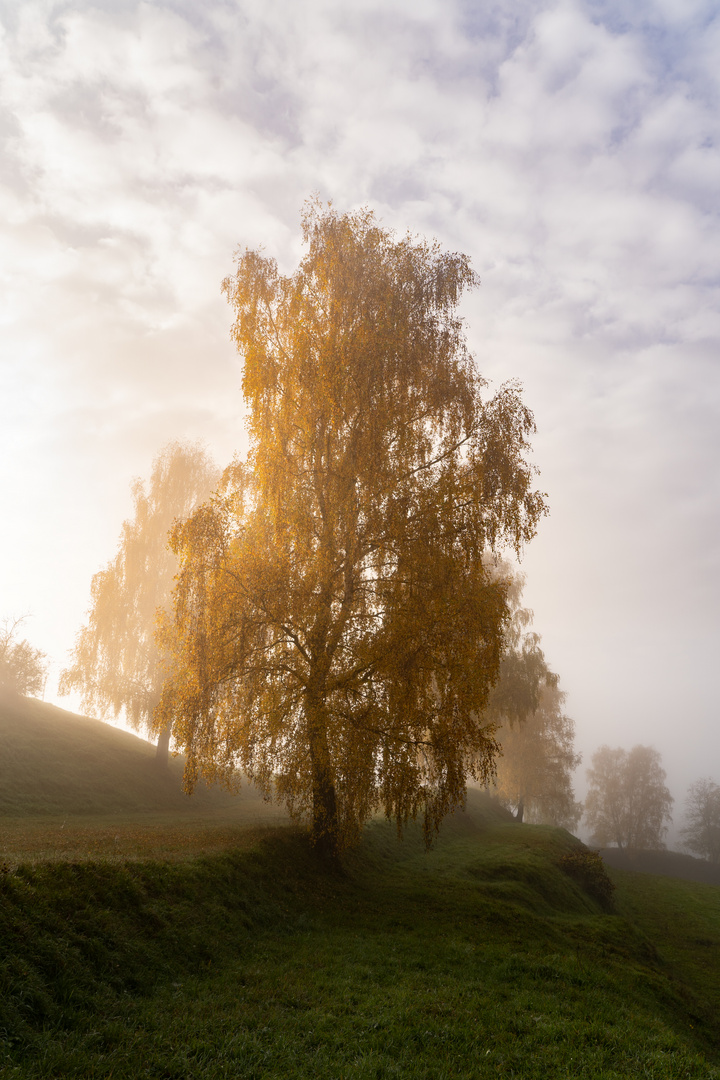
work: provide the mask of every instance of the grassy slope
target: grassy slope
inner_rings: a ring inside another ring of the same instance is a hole
[[[7,818],[24,835],[29,861],[0,875],[0,1076],[12,1077],[286,1078],[423,1078],[686,1077],[720,1078],[717,1024],[720,984],[713,961],[720,944],[720,891],[711,887],[613,871],[619,893],[615,914],[605,913],[557,864],[579,843],[562,830],[516,825],[478,793],[471,793],[468,813],[455,815],[428,856],[415,829],[401,842],[384,822],[372,825],[340,875],[319,867],[301,834],[286,828],[259,835],[226,820],[213,834],[181,811],[157,815],[151,788],[141,816],[104,817],[68,817],[66,827],[74,845],[52,862],[31,841],[54,817]],[[144,830],[164,842],[110,857],[85,835],[110,826],[117,830]],[[35,769],[55,746],[53,799],[63,790],[59,732],[45,728]],[[45,723],[68,724],[86,742],[96,730],[43,707]],[[110,776],[120,757],[118,741],[108,756]],[[27,746],[39,712],[21,732]],[[135,780],[125,771],[124,799]]]
[[[155,748],[143,739],[98,721],[74,714],[31,698],[1,696],[0,704],[0,816],[146,813],[182,811],[190,807],[204,809],[232,804],[230,795],[201,787],[191,801],[182,791],[182,762],[173,758],[167,771],[159,770],[155,763]]]
[[[86,718],[32,699],[1,697],[0,702],[0,864],[12,868],[26,860],[72,860],[92,858],[117,861],[152,858],[177,859],[225,848],[237,838],[238,825],[260,827],[288,820],[282,809],[264,803],[254,788],[245,785],[238,796],[200,784],[191,798],[182,791],[182,759],[171,759],[166,772],[156,767],[154,747],[144,740],[96,720]]]
[[[613,875],[618,889],[620,907],[624,913],[650,941],[657,943],[658,954],[665,969],[670,970],[687,985],[693,987],[703,1014],[710,1017],[719,1031],[718,1020],[720,1013],[720,890],[717,886],[613,869]]]
[[[692,962],[683,971],[651,944],[657,937],[647,918],[641,929],[628,917],[646,904],[639,874],[640,892],[622,886],[618,914],[605,914],[557,864],[578,842],[561,830],[504,823],[478,799],[467,815],[456,815],[429,856],[414,830],[399,844],[391,827],[377,822],[339,875],[322,871],[301,834],[281,828],[248,848],[183,862],[39,864],[0,877],[0,937],[7,949],[0,966],[1,1075],[10,1077],[317,1078],[570,1077],[720,1077],[717,1034]],[[697,901],[697,928],[713,918],[701,886],[682,884]],[[665,896],[666,916],[675,911],[676,898]]]
[[[210,814],[231,820],[277,820],[277,813],[270,810],[252,786],[243,787],[240,799],[218,787],[210,788],[200,783],[191,797],[182,792],[182,758],[170,758],[167,769],[159,769],[155,761],[155,747],[131,733],[30,698],[0,697],[0,821],[11,819],[29,821],[35,818],[39,833],[46,818],[69,819],[85,816],[87,829],[103,820],[135,822],[149,815],[166,815],[167,822],[177,815]]]

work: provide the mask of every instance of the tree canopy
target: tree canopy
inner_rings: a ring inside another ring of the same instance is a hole
[[[550,670],[540,643],[542,638],[532,629],[533,611],[521,605],[522,593],[525,580],[506,560],[493,560],[488,564],[491,572],[505,580],[507,588],[507,601],[510,615],[505,632],[505,646],[500,663],[498,677],[489,694],[486,713],[496,725],[513,728],[523,723],[539,708],[545,687],[557,687],[558,676]]]
[[[169,532],[176,520],[185,518],[208,496],[220,477],[217,468],[200,445],[178,442],[168,444],[155,458],[148,486],[139,478],[132,485],[134,516],[123,523],[117,553],[107,566],[94,575],[91,586],[92,601],[86,625],[78,633],[70,666],[61,673],[60,694],[80,691],[83,709],[117,717],[123,711],[134,728],[152,730],[152,718],[167,673],[165,657],[155,638],[158,613],[170,607],[177,559],[169,545]],[[166,761],[170,732],[167,728],[159,733],[158,760]]]
[[[666,821],[670,821],[673,799],[665,783],[666,773],[662,767],[660,753],[653,748],[637,745],[631,751],[603,746],[593,755],[591,768],[587,771],[589,788],[585,804],[585,817],[592,832],[594,841],[602,845],[615,844],[622,849],[645,850],[661,849],[664,845],[663,838],[667,830]]]
[[[306,254],[291,277],[282,275],[273,259],[249,250],[239,254],[236,274],[222,285],[236,315],[232,333],[243,359],[250,451],[226,471],[221,492],[172,534],[180,565],[174,622],[162,639],[175,658],[158,714],[188,755],[187,782],[191,788],[199,773],[231,782],[236,767],[311,823],[314,842],[333,855],[354,839],[362,823],[380,807],[402,825],[421,812],[428,837],[446,812],[464,799],[466,775],[488,779],[498,747],[483,711],[500,664],[509,616],[507,582],[493,573],[485,554],[508,545],[518,552],[534,533],[545,506],[527,457],[534,419],[513,382],[489,396],[468,350],[457,308],[462,291],[477,284],[467,258],[413,237],[397,238],[366,210],[342,214],[313,202],[302,217]]]

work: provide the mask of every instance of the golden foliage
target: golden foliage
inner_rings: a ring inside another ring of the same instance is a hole
[[[490,693],[486,713],[496,725],[513,728],[527,720],[539,709],[543,690],[547,687],[557,687],[558,676],[549,669],[543,651],[540,646],[540,636],[530,628],[533,620],[533,611],[520,605],[524,579],[522,575],[514,571],[506,561],[500,561],[495,568],[495,573],[506,580],[508,589],[508,599],[511,615],[505,634],[505,650],[501,659],[498,678]]]
[[[164,626],[163,646],[174,652],[174,677],[166,685],[158,715],[188,755],[187,782],[191,788],[199,772],[229,781],[238,765],[269,794],[276,793],[296,815],[310,815],[316,844],[332,854],[354,840],[362,823],[380,807],[401,826],[422,811],[428,838],[448,810],[464,800],[466,775],[487,779],[497,750],[492,728],[480,717],[498,668],[508,619],[507,582],[493,574],[483,555],[505,543],[518,550],[531,538],[544,507],[525,457],[534,420],[513,383],[486,400],[456,312],[459,296],[476,282],[466,257],[410,237],[398,239],[365,210],[343,215],[315,203],[308,206],[302,222],[307,253],[293,276],[281,276],[274,261],[250,250],[238,255],[237,274],[222,285],[236,313],[232,334],[242,355],[251,447],[247,461],[232,464],[217,495],[172,534],[180,563],[174,624]]]

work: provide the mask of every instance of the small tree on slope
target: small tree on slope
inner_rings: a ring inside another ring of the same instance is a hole
[[[21,695],[35,696],[42,693],[48,667],[46,654],[40,650],[33,647],[26,639],[18,640],[18,629],[23,621],[22,617],[14,619],[5,619],[0,627],[0,688]]]

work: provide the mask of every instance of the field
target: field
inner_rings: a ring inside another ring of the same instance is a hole
[[[400,841],[388,823],[374,822],[339,871],[329,871],[317,862],[303,834],[283,823],[244,819],[265,805],[242,794],[232,807],[210,795],[205,809],[137,813],[65,815],[17,815],[0,818],[5,866],[0,878],[0,1075],[4,1077],[299,1078],[391,1078],[720,1077],[719,980],[720,892],[716,887],[612,870],[617,889],[609,909],[595,877],[574,875],[566,857],[583,853],[582,845],[563,830],[515,824],[486,796],[472,792],[467,811],[449,818],[434,849],[426,854],[417,829]]]

